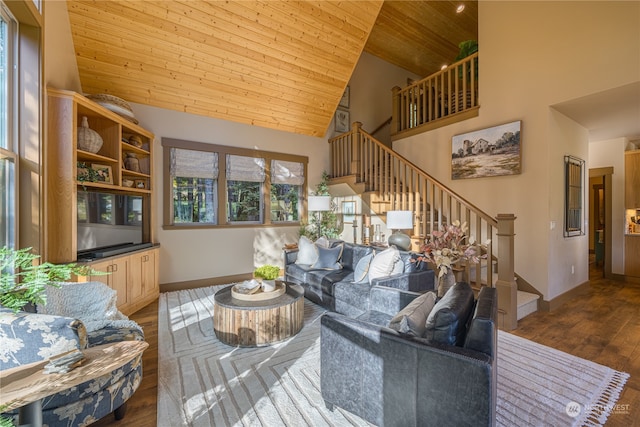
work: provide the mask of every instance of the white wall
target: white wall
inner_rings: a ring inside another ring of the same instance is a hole
[[[282,264],[282,248],[285,243],[298,242],[298,227],[260,227],[189,230],[162,230],[163,204],[167,202],[162,193],[163,170],[161,138],[166,137],[215,144],[257,149],[305,156],[309,156],[308,175],[308,189],[312,191],[321,179],[323,170],[329,170],[329,148],[326,138],[310,137],[157,108],[138,104],[131,104],[140,125],[154,132],[156,138],[154,142],[155,157],[154,162],[155,175],[153,184],[157,190],[156,207],[156,236],[161,245],[159,282],[163,284],[248,273],[258,266],[267,263]]]
[[[363,52],[349,81],[351,100],[350,104],[351,122],[360,121],[363,125],[363,129],[370,134],[380,125],[391,116],[392,104],[392,90],[394,86],[405,87],[408,78],[418,80],[419,76],[399,67],[395,66],[367,53]],[[384,143],[390,145],[390,126],[387,126],[374,137]]]
[[[64,1],[47,1],[45,7],[45,48],[44,52],[45,76],[45,86],[50,87],[81,92],[81,87],[73,42],[70,27],[70,22],[67,10],[67,3]]]
[[[585,159],[590,166],[587,131],[549,107],[558,103],[638,81],[640,76],[640,2],[516,2],[484,1],[479,3],[480,88],[479,101],[481,106],[479,117],[395,142],[394,149],[492,216],[502,212],[516,214],[516,271],[543,294],[544,299],[549,300],[582,283],[588,278],[588,237],[562,238],[563,210],[563,155],[568,154]],[[515,176],[497,177],[451,181],[451,138],[455,135],[504,123],[522,119],[522,174]],[[551,221],[556,223],[556,229],[550,230]],[[575,273],[570,275],[570,265],[574,265]]]
[[[612,202],[612,230],[606,231],[611,233],[612,241],[611,253],[612,257],[611,273],[624,275],[624,230],[625,226],[624,213],[625,209],[624,198],[625,173],[624,168],[624,152],[625,148],[629,142],[627,138],[616,138],[618,139],[593,142],[589,143],[589,168],[596,168],[613,167],[612,184],[613,189],[607,189],[604,191],[610,191]]]

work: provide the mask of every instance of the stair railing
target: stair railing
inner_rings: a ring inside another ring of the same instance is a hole
[[[498,287],[499,299],[500,327],[507,330],[515,329],[517,322],[516,286],[514,278],[514,214],[501,214],[493,218],[448,188],[443,184],[362,130],[361,123],[355,121],[351,131],[330,139],[331,153],[331,178],[353,176],[356,183],[363,183],[366,191],[374,192],[380,205],[387,208],[376,213],[383,216],[387,210],[412,210],[415,215],[413,235],[421,242],[435,230],[456,220],[468,224],[470,236],[474,236],[477,242],[477,249],[481,250],[480,245],[490,239],[486,249],[489,262],[484,263],[480,269],[465,265],[464,274],[469,282]],[[497,260],[497,282],[494,278],[494,264]]]
[[[392,96],[392,112],[391,135],[397,137],[407,136],[447,124],[458,119],[463,119],[477,115],[478,99],[478,54],[477,52],[442,70],[403,88],[394,86]]]

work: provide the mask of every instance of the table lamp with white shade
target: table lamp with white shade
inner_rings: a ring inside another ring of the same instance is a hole
[[[411,246],[411,240],[409,236],[401,231],[402,230],[413,229],[413,211],[402,211],[398,210],[396,211],[387,211],[387,229],[395,230],[388,239],[388,244],[396,246],[399,250],[409,250]]]
[[[308,196],[308,211],[314,213],[315,222],[316,224],[317,238],[322,237],[323,231],[321,228],[321,212],[331,211],[331,198],[330,194],[325,196]]]

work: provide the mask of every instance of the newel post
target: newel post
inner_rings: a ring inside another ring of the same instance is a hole
[[[499,327],[504,330],[512,330],[517,328],[517,286],[515,280],[514,257],[514,224],[516,217],[512,214],[497,214],[497,224],[498,250],[498,279],[496,285],[498,297],[498,305]]]
[[[361,161],[360,156],[360,130],[362,126],[362,122],[353,122],[352,126],[351,141],[351,160],[349,174],[354,175],[358,177],[360,176],[360,165]]]

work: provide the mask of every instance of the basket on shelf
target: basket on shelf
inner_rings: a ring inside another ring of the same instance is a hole
[[[88,119],[85,115],[82,119],[82,124],[77,130],[77,145],[78,149],[86,151],[92,153],[97,153],[103,145],[103,140],[101,136],[95,131],[89,128]]]

